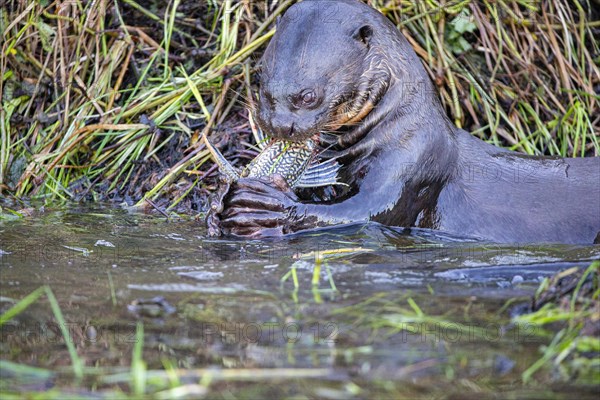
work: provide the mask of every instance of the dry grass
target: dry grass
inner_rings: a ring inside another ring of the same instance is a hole
[[[506,1],[462,1],[454,0],[438,6],[433,2],[378,2],[381,9],[399,23],[420,56],[425,60],[430,74],[438,86],[446,106],[457,125],[469,129],[482,138],[526,153],[571,156],[600,155],[600,129],[599,96],[594,91],[600,81],[598,32],[600,27],[600,21],[589,22],[586,10],[593,9],[590,3],[584,9],[578,2],[528,0]]]
[[[1,2],[0,27],[3,36],[0,62],[1,120],[0,191],[4,196],[71,200],[112,198],[142,205],[149,201],[162,207],[201,208],[213,181],[215,169],[200,139],[202,131],[219,131],[229,156],[250,157],[243,145],[249,132],[242,102],[251,86],[255,61],[273,33],[273,21],[294,1],[188,1],[74,0],[38,1],[11,0]],[[593,9],[568,0],[546,1],[525,0],[420,2],[371,0],[371,4],[393,19],[409,38],[439,88],[446,107],[456,124],[491,142],[528,153],[570,156],[600,155],[598,96],[594,91],[600,84],[598,32],[600,25],[586,10]]]

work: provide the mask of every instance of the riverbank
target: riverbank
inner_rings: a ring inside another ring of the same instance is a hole
[[[255,64],[272,34],[275,20],[293,2],[206,2],[186,1],[137,3],[133,0],[88,2],[68,0],[50,3],[15,1],[2,8],[0,22],[4,38],[0,64],[2,99],[1,118],[0,189],[2,196],[14,199],[18,210],[20,200],[37,199],[46,202],[108,200],[149,209],[194,213],[204,211],[207,194],[214,189],[216,169],[200,139],[203,132],[209,133],[224,155],[240,166],[255,155],[244,105],[256,89]],[[598,104],[599,70],[598,16],[565,0],[554,2],[454,2],[441,8],[428,2],[374,1],[370,3],[392,19],[409,39],[435,81],[449,115],[457,125],[494,144],[530,154],[590,156],[600,155]]]

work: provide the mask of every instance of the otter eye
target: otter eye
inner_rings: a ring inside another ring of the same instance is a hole
[[[312,90],[306,90],[301,93],[301,97],[303,105],[310,105],[314,103],[316,99],[316,93]]]

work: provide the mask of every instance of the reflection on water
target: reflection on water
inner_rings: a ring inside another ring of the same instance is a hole
[[[189,379],[197,381],[196,369],[209,368],[226,383],[226,391],[244,397],[304,395],[331,398],[386,396],[448,395],[481,390],[527,393],[532,389],[520,384],[519,375],[539,357],[540,339],[533,326],[510,326],[508,311],[502,308],[509,298],[531,296],[541,279],[569,266],[586,266],[600,255],[600,246],[530,245],[496,245],[419,230],[395,229],[374,224],[346,226],[275,240],[251,241],[205,238],[202,224],[188,221],[168,222],[164,219],[98,207],[57,211],[20,221],[0,222],[0,307],[4,310],[40,286],[48,284],[57,296],[78,352],[87,366],[112,367],[129,366],[137,320],[145,321],[144,357],[150,369],[162,369],[166,360],[177,367],[191,369]],[[2,360],[57,370],[71,363],[49,307],[42,300],[3,327],[0,347]],[[253,378],[227,379],[227,372],[251,367]],[[27,390],[38,390],[61,383],[45,381]],[[223,395],[224,386],[215,383],[211,388],[217,396]],[[565,388],[565,393],[576,390],[585,395],[585,387]]]

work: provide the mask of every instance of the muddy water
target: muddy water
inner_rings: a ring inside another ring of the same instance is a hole
[[[211,397],[251,398],[296,396],[314,398],[480,397],[486,393],[519,398],[593,396],[593,388],[557,381],[551,368],[542,369],[533,383],[523,384],[520,375],[540,357],[539,347],[550,339],[539,335],[538,327],[510,325],[510,314],[520,302],[506,303],[510,299],[531,297],[541,279],[569,266],[588,266],[591,260],[600,258],[599,246],[502,246],[436,234],[428,231],[394,229],[374,224],[347,226],[270,241],[218,240],[206,238],[201,222],[172,220],[100,207],[51,211],[25,219],[0,222],[0,307],[4,310],[40,286],[48,285],[57,297],[79,355],[89,369],[85,382],[76,383],[70,373],[70,359],[47,300],[43,298],[1,328],[0,353],[2,360],[49,369],[53,375],[21,380],[15,371],[3,373],[2,387],[12,391],[75,390],[79,393],[127,391],[128,384],[116,376],[130,365],[137,321],[143,321],[145,334],[143,357],[149,369],[159,371],[168,366],[182,369],[179,384],[202,382],[202,390]],[[161,389],[161,383],[149,383],[147,390]]]

